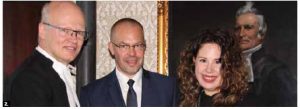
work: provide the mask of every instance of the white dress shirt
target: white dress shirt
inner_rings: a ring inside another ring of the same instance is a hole
[[[243,53],[246,63],[245,63],[247,70],[249,73],[249,77],[248,82],[254,82],[254,76],[251,59],[253,53],[261,49],[262,48],[262,44],[257,45],[256,47],[243,51]]]
[[[138,72],[131,78],[127,77],[124,73],[121,73],[116,67],[116,74],[118,81],[120,85],[121,90],[124,102],[125,102],[126,105],[127,103],[127,95],[129,87],[127,83],[129,79],[133,79],[135,81],[133,85],[133,88],[137,95],[137,103],[138,107],[141,107],[142,89],[142,68],[140,68]]]
[[[62,63],[58,61],[50,55],[44,50],[40,47],[39,46],[35,48],[38,51],[46,57],[50,59],[53,63],[52,68],[57,72],[60,77],[64,82],[66,87],[67,94],[70,107],[74,107],[78,106],[78,107],[80,106],[78,98],[76,92],[76,80],[73,79],[75,78],[71,76],[71,70],[67,67],[72,65],[65,65]]]

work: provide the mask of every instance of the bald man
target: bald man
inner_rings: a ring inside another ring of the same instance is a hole
[[[174,96],[176,94],[175,79],[170,77],[164,76],[154,72],[149,71],[143,68],[144,58],[146,47],[146,42],[144,36],[144,30],[142,25],[137,20],[130,18],[123,18],[114,23],[111,29],[110,41],[108,44],[108,48],[115,61],[116,67],[111,73],[104,77],[91,83],[86,86],[82,88],[80,96],[81,106],[102,107],[125,107],[123,106],[132,107],[166,107],[175,106],[176,102]]]
[[[80,106],[76,92],[76,83],[75,79],[74,74],[72,75],[69,67],[71,66],[69,63],[74,60],[79,53],[83,43],[87,38],[85,28],[85,22],[84,15],[81,9],[73,2],[51,2],[46,4],[45,4],[42,10],[42,16],[41,20],[39,24],[38,32],[38,45],[33,52],[31,56],[26,59],[15,71],[16,76],[14,77],[12,82],[10,99],[11,103],[11,106],[56,106],[54,107],[70,106],[74,107],[76,106]]]

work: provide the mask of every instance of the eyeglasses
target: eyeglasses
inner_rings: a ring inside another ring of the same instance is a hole
[[[88,32],[84,31],[74,30],[60,27],[52,25],[48,23],[44,22],[41,23],[43,24],[53,28],[60,30],[60,32],[63,34],[60,34],[64,36],[68,35],[72,36],[75,35],[75,37],[79,38],[81,40],[87,40],[88,38]]]
[[[133,49],[141,51],[144,51],[146,47],[146,45],[142,43],[142,44],[131,45],[125,44],[118,44],[120,45],[113,43],[115,42],[110,42],[121,50],[126,51],[128,51],[132,46]]]

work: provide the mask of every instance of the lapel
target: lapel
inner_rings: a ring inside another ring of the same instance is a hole
[[[47,72],[48,78],[50,78],[54,84],[58,84],[60,85],[55,85],[58,91],[60,88],[63,92],[64,90],[67,96],[67,93],[65,89],[66,89],[64,81],[60,78],[59,74],[52,68],[53,62],[38,51],[36,50],[34,50],[33,56],[36,57],[34,61],[37,62],[39,68],[34,67],[37,69],[39,69],[39,71]]]
[[[156,99],[158,95],[156,93],[155,86],[154,88],[155,84],[154,85],[152,81],[151,83],[151,78],[149,72],[144,69],[143,68],[142,84],[142,96],[141,105],[142,107],[149,106],[155,106],[155,104],[158,104],[156,103],[160,101],[157,99]]]
[[[261,58],[262,57],[265,55],[265,51],[263,46],[261,49],[253,53],[251,58],[252,60],[252,64],[256,64]]]
[[[253,53],[252,60],[252,64],[254,76],[254,78],[258,78],[257,79],[261,78],[261,74],[263,73],[261,73],[263,69],[265,64],[263,64],[265,59],[265,52],[263,46],[261,49]]]
[[[70,106],[69,105],[67,94],[66,88],[65,84],[56,71],[52,68],[53,62],[38,51],[36,50],[34,50],[33,55],[34,62],[38,62],[35,64],[38,64],[38,68],[33,66],[36,70],[37,69],[42,72],[46,72],[47,76],[51,82],[55,89],[53,92],[55,96],[54,98],[58,98],[53,100],[53,101],[57,101],[54,103],[58,104],[62,104],[66,106]]]
[[[111,97],[110,96],[111,100],[112,98],[113,106],[117,106],[122,107],[126,106],[124,101],[122,95],[121,89],[119,84],[118,79],[117,79],[115,70],[110,74],[112,74],[111,76],[112,80],[111,78],[112,81],[108,81],[110,82],[108,89],[109,87],[109,94]]]

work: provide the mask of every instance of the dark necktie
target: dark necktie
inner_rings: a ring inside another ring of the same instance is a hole
[[[128,92],[127,95],[127,107],[137,107],[137,97],[135,92],[133,88],[134,80],[130,79],[129,80],[127,83],[129,86]]]

